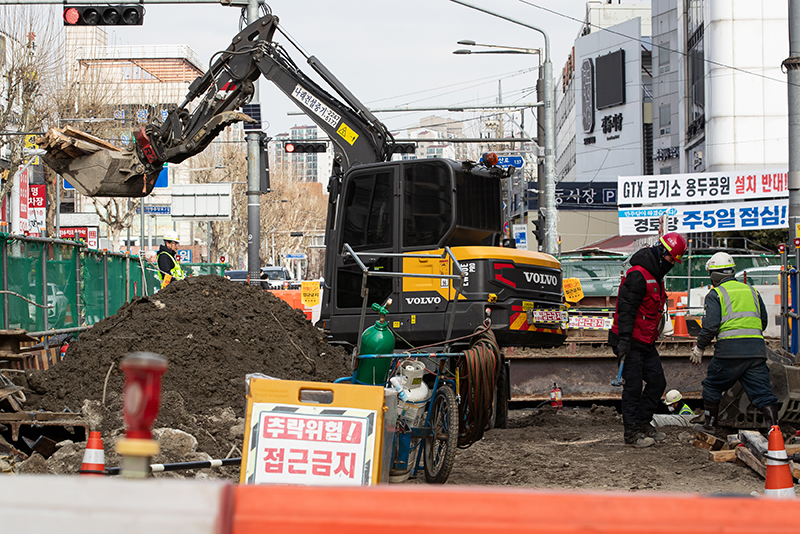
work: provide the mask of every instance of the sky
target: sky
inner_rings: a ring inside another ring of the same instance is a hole
[[[411,107],[435,107],[459,104],[495,104],[501,85],[503,103],[534,103],[538,61],[537,55],[453,55],[454,50],[467,47],[457,44],[458,40],[467,39],[482,43],[529,48],[544,47],[544,38],[539,32],[446,0],[266,0],[273,14],[279,17],[282,27],[310,55],[314,55],[368,108]],[[141,27],[107,27],[110,45],[186,44],[196,51],[205,64],[216,51],[226,48],[239,30],[240,9],[213,4],[146,4],[146,13]],[[542,29],[549,35],[554,77],[558,78],[580,29],[585,13],[585,0],[465,0],[470,3]],[[269,82],[262,79],[260,86],[264,130],[271,136],[288,131],[291,126],[313,124],[305,115],[287,115],[298,108]],[[377,116],[392,132],[415,126],[422,117],[434,114],[462,121],[476,135],[475,114],[432,112],[422,113],[381,113]],[[312,70],[284,37],[275,33],[305,74],[313,74]],[[532,133],[533,115],[529,110],[525,115],[525,129]]]

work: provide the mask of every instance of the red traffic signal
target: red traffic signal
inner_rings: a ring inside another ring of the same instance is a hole
[[[86,26],[109,25],[141,25],[143,22],[144,10],[144,6],[140,5],[126,5],[95,6],[66,6],[63,11],[63,16],[64,26]]]
[[[298,142],[290,141],[284,143],[284,150],[288,153],[318,153],[327,151],[327,144],[324,142]]]

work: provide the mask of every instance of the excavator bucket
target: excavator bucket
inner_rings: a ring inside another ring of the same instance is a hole
[[[37,140],[38,144],[48,153],[42,157],[48,166],[61,175],[82,194],[91,197],[143,197],[151,193],[158,174],[144,175],[144,167],[133,149],[124,151],[93,136],[67,127],[63,130],[51,129],[44,137]]]

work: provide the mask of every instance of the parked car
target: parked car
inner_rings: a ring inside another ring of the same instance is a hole
[[[224,277],[234,282],[243,283],[247,283],[248,274],[248,270],[227,270]],[[262,280],[259,285],[264,289],[270,289],[269,285],[266,281]]]
[[[65,325],[65,320],[68,301],[63,291],[55,284],[48,284],[48,289],[47,304],[52,307],[48,308],[48,326],[51,328],[63,328]]]
[[[267,280],[271,289],[299,289],[301,285],[300,281],[293,280],[289,271],[285,267],[271,266],[261,267],[262,279]]]
[[[780,279],[781,265],[769,265],[771,266],[755,267],[742,270],[736,273],[735,276],[736,280],[743,282],[746,274],[747,283],[751,285],[780,285]]]

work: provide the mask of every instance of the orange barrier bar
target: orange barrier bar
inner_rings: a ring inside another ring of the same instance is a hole
[[[234,512],[230,534],[261,534],[265,532],[347,534],[375,533],[384,530],[407,532],[406,528],[424,529],[428,532],[478,533],[553,532],[560,534],[676,534],[694,532],[736,534],[796,534],[800,529],[800,501],[749,497],[721,497],[666,493],[575,493],[484,488],[417,486],[358,488],[337,488],[274,486],[239,486],[234,489]]]
[[[298,289],[294,290],[270,290],[274,295],[287,303],[294,308],[303,311],[307,319],[311,321],[311,310],[302,303],[302,294],[301,290]]]

